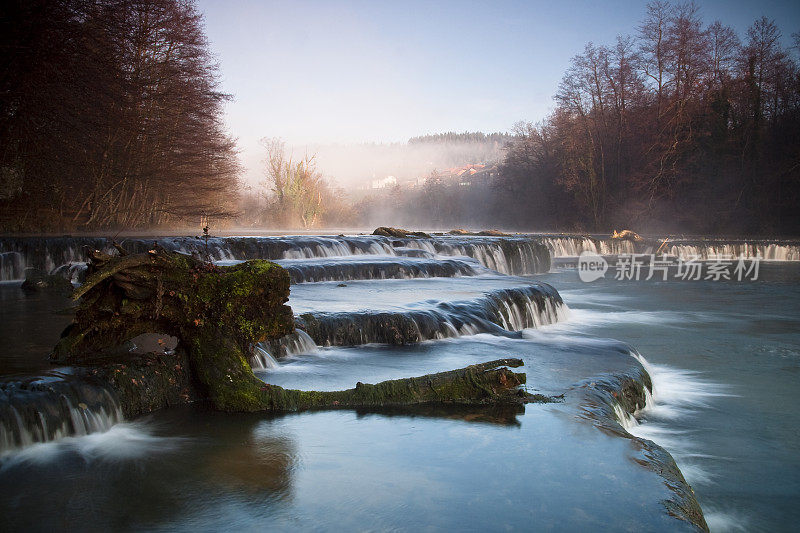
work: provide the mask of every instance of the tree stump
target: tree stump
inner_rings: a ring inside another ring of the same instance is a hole
[[[434,402],[475,404],[544,401],[545,397],[529,395],[519,389],[526,379],[525,374],[512,372],[509,368],[523,365],[519,359],[501,359],[448,372],[385,382],[373,385],[359,383],[354,389],[331,392],[290,390],[267,384],[255,377],[246,358],[255,343],[280,337],[295,330],[292,309],[287,305],[290,283],[288,273],[277,264],[261,260],[249,261],[223,268],[186,255],[155,248],[144,254],[111,256],[96,252],[90,253],[89,276],[72,297],[79,300],[73,324],[66,329],[50,358],[61,363],[118,368],[132,357],[119,347],[142,333],[161,333],[177,337],[188,358],[190,375],[198,384],[202,395],[208,397],[216,409],[228,411],[293,410],[345,407],[392,406]]]

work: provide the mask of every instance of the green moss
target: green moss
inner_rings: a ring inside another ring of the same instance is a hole
[[[526,377],[500,366],[521,366],[520,360],[505,359],[456,371],[371,385],[359,384],[352,390],[330,392],[288,390],[265,384],[254,376],[245,356],[253,343],[286,335],[294,330],[294,317],[288,305],[289,275],[283,268],[267,261],[250,261],[229,267],[219,267],[178,254],[163,252],[149,255],[131,256],[109,260],[105,270],[90,276],[76,311],[76,321],[53,352],[58,359],[70,362],[84,362],[144,332],[157,332],[177,336],[187,356],[192,375],[196,378],[201,394],[209,398],[215,408],[226,411],[293,410],[328,407],[401,405],[441,401],[464,403],[520,401],[515,389]],[[155,388],[168,386],[160,376],[147,379],[147,372],[131,374],[124,366],[114,375],[114,383],[130,397],[138,393],[143,395],[142,405],[159,405],[171,400],[164,394],[144,388],[139,383],[152,383]]]
[[[194,373],[216,406],[225,410],[252,410],[263,407],[260,397],[262,383],[253,375],[244,354],[253,343],[283,336],[294,331],[293,313],[286,304],[289,292],[289,276],[281,266],[267,261],[255,260],[228,267],[218,267],[181,254],[163,252],[159,254],[110,259],[102,270],[87,278],[88,288],[76,309],[75,324],[54,349],[53,359],[77,364],[109,352],[140,333],[159,332],[177,336],[186,348]]]
[[[92,371],[95,378],[102,380],[114,390],[126,418],[131,418],[169,406],[184,404],[199,399],[195,388],[191,382],[187,356],[179,349],[175,354],[169,356],[150,354],[136,357],[123,363],[113,363]]]

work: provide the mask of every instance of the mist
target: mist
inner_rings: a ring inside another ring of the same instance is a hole
[[[495,164],[502,158],[505,134],[498,134],[498,140],[442,142],[425,137],[413,139],[406,143],[312,144],[291,146],[293,153],[297,155],[315,155],[317,167],[331,184],[339,187],[352,197],[359,197],[374,189],[387,188],[386,178],[394,177],[400,187],[418,184],[433,172],[444,172],[452,168],[470,164]]]

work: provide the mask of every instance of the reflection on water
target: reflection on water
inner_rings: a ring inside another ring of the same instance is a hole
[[[517,416],[525,413],[525,406],[516,404],[504,405],[468,405],[424,404],[399,407],[378,407],[366,409],[354,409],[359,418],[377,415],[384,417],[395,417],[412,418],[416,417],[458,420],[473,423],[480,423],[504,426],[521,426]]]
[[[625,457],[643,457],[626,439],[608,436],[572,418],[564,405],[533,405],[514,415],[483,409],[449,409],[370,412],[336,411],[274,417],[206,412],[196,409],[169,410],[147,420],[141,428],[163,443],[143,456],[89,461],[67,448],[49,462],[20,462],[6,467],[0,475],[0,491],[14,496],[0,501],[1,516],[20,527],[50,528],[192,530],[401,529],[414,530],[419,528],[477,530],[548,528],[573,531],[617,526],[641,530],[690,528],[662,513],[658,502],[670,495],[660,478]],[[41,489],[47,486],[48,513],[41,513]]]
[[[1,282],[0,287],[0,361],[0,375],[46,371],[51,368],[47,359],[64,328],[71,322],[71,314],[67,310],[73,305],[69,297],[45,292],[27,293],[21,290],[21,282]]]

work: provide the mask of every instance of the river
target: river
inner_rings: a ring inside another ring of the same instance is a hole
[[[791,260],[763,262],[758,281],[618,281],[607,277],[589,284],[553,259],[589,250],[603,254],[633,252],[629,244],[556,235],[548,239],[463,237],[397,240],[354,236],[212,240],[210,250],[221,264],[254,257],[275,258],[289,270],[294,283],[289,304],[308,324],[308,334],[284,344],[280,354],[270,345],[252,362],[256,375],[268,383],[303,389],[334,390],[371,382],[448,370],[504,356],[524,360],[528,392],[565,396],[561,403],[531,404],[519,409],[436,407],[335,411],[274,415],[216,413],[199,406],[168,409],[131,421],[122,420],[113,399],[75,384],[70,368],[51,368],[45,357],[70,319],[67,297],[21,291],[19,281],[0,282],[0,375],[0,438],[0,515],[5,529],[289,530],[394,529],[532,530],[694,530],[692,525],[674,516],[685,485],[663,469],[671,453],[696,495],[712,531],[789,531],[800,516],[794,503],[800,494],[799,419],[793,404],[800,367],[800,264],[792,261],[795,248],[770,243],[746,250]],[[65,240],[33,243],[4,241],[5,276],[12,279],[33,265],[80,279],[80,242]],[[615,404],[614,395],[622,379],[642,380],[646,371],[654,386],[647,403],[631,415]],[[164,246],[188,251],[207,244],[197,239],[162,239]],[[45,413],[45,396],[54,391],[72,407]],[[13,413],[34,405],[44,413],[37,422]],[[52,430],[58,416],[64,417],[63,430]]]

